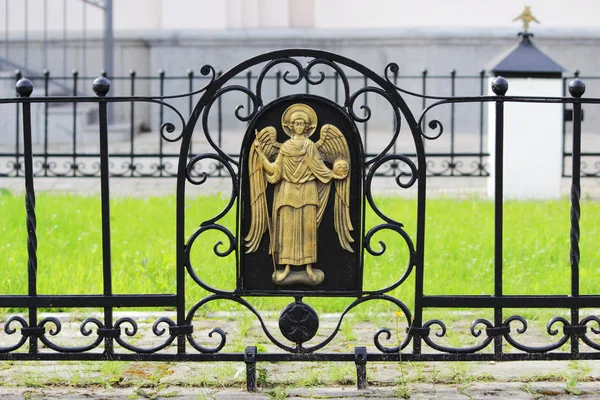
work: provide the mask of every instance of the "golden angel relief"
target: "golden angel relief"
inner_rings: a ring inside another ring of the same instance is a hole
[[[326,274],[314,266],[317,262],[318,228],[325,213],[333,181],[335,183],[334,214],[334,227],[341,247],[349,252],[354,253],[350,243],[354,241],[351,235],[352,227],[349,208],[350,186],[350,154],[347,142],[341,131],[335,125],[327,124],[322,126],[319,139],[316,143],[309,139],[317,127],[317,116],[314,110],[306,104],[294,104],[286,109],[282,116],[282,129],[291,138],[282,143],[277,142],[276,127],[270,126],[256,132],[256,137],[250,150],[248,158],[251,214],[251,223],[245,239],[246,253],[256,252],[265,232],[269,234],[269,252],[272,258],[274,271],[272,275],[273,282],[278,285],[289,285],[302,284],[316,286],[323,282]],[[268,184],[274,185],[272,208],[268,210],[266,190]]]

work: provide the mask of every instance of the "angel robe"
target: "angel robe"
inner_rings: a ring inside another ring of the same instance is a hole
[[[333,172],[324,163],[314,142],[308,139],[302,140],[291,139],[283,143],[275,161],[269,164],[273,167],[273,174],[265,170],[267,180],[272,184],[277,184],[274,191],[273,206],[273,216],[274,252],[278,264],[297,266],[316,263],[317,259],[317,230],[327,198],[319,198],[320,189],[317,180],[323,184],[329,183],[333,176]]]

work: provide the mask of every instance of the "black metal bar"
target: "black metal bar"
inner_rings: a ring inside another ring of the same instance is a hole
[[[16,113],[15,124],[15,173],[16,177],[20,176],[20,172],[22,169],[19,156],[20,152],[20,110],[19,104],[15,104]],[[15,72],[15,81],[17,82],[21,80],[22,76],[21,72],[17,69]]]
[[[422,82],[421,93],[423,95],[422,102],[422,109],[425,110],[427,106],[427,100],[425,96],[427,95],[427,79],[428,71],[429,70],[425,69],[422,71],[421,78]],[[423,117],[422,128],[425,132],[427,126],[427,122],[426,117]]]
[[[339,74],[336,70],[334,73],[334,100],[337,105],[339,102]]]
[[[368,121],[365,121],[363,125],[363,129],[364,137],[363,141],[364,147],[364,152],[367,153],[368,151]],[[364,91],[364,106],[368,108],[368,91]],[[368,84],[368,79],[365,75],[363,82],[365,88]],[[367,114],[367,109],[365,109],[364,114],[365,112],[365,117]]]
[[[393,82],[397,87],[399,73],[396,69],[393,74]],[[397,141],[398,140],[394,141],[393,148],[392,150],[395,155],[397,152]],[[394,124],[396,123],[395,118],[393,115],[392,124]],[[396,168],[394,168],[394,173],[396,173]]]
[[[570,231],[570,254],[571,276],[571,295],[575,298],[579,296],[579,275],[580,253],[579,245],[580,231],[579,221],[581,214],[580,204],[581,190],[580,180],[581,170],[581,103],[573,103],[573,138],[572,151],[573,153],[572,162],[571,194],[570,198],[571,202],[570,219],[571,224]],[[585,91],[585,84],[578,78],[569,83],[569,91],[571,95],[576,98],[581,98]],[[572,335],[571,340],[571,352],[574,358],[579,357],[579,346],[578,337]],[[579,308],[571,308],[571,324],[576,326],[579,322]]]
[[[135,154],[134,146],[135,124],[135,103],[133,100],[130,104],[130,158],[130,163],[129,167],[130,171],[130,176],[134,176],[135,168],[135,162],[134,158]],[[130,95],[133,97],[135,94],[135,80],[136,74],[135,70],[130,70],[129,74],[130,76]]]
[[[72,127],[73,131],[72,156],[72,174],[73,176],[77,175],[77,104],[75,101],[73,104],[73,110]],[[73,97],[77,96],[78,71],[74,70],[72,74],[73,76]]]
[[[110,204],[109,181],[108,125],[107,108],[107,101],[99,102],[99,130],[100,152],[101,188],[102,226],[103,273],[103,292],[105,296],[112,296],[111,248],[110,235]],[[93,87],[95,93],[99,96],[104,98],[110,89],[110,82],[104,77],[95,79]],[[105,329],[113,329],[113,311],[111,307],[104,307]],[[105,337],[105,354],[110,355],[114,352],[113,338]]]
[[[143,362],[147,361],[168,362],[244,362],[244,354],[237,353],[199,354],[150,354],[116,353],[110,356],[100,353],[86,353],[76,354],[47,352],[35,354],[21,353],[0,353],[0,360],[29,361],[35,360],[46,361],[66,361],[70,360],[89,361],[126,361]],[[505,353],[500,359],[491,353],[459,354],[438,354],[432,353],[424,354],[374,353],[367,356],[368,362],[417,362],[472,361],[476,362],[503,361],[537,361],[558,360],[567,361],[572,359],[571,353],[553,352],[551,353]],[[262,354],[258,353],[256,362],[352,362],[354,358],[354,353],[310,353],[294,354],[268,353]],[[581,353],[580,360],[600,360],[600,352]]]
[[[251,90],[252,78],[252,72],[250,71],[249,70],[246,74],[246,86],[248,90]],[[249,113],[251,109],[251,100],[249,96],[247,99],[247,109]]]
[[[48,160],[48,133],[49,133],[48,129],[48,125],[49,109],[48,111],[49,104],[45,102],[44,107],[44,176],[48,176],[48,167],[49,169]],[[50,73],[47,69],[43,71],[44,79],[44,96],[48,97],[49,93],[49,77]]]
[[[566,145],[567,137],[566,139],[567,131],[565,114],[567,107],[566,103],[562,105],[563,110],[562,131],[562,150],[561,173],[564,178],[566,175],[566,160],[567,156]],[[566,77],[562,79],[562,97],[566,97],[567,78]]]
[[[257,392],[257,375],[256,366],[257,346],[248,346],[245,350],[244,356],[244,360],[246,367],[246,387],[248,392]]]
[[[503,77],[497,77],[492,84],[492,89],[499,98],[495,105],[496,110],[495,119],[495,178],[494,183],[495,187],[494,204],[494,230],[495,234],[494,245],[494,297],[501,297],[503,294],[503,220],[503,168],[504,130],[504,103],[501,98],[505,94],[508,89],[508,83]],[[500,356],[503,352],[502,347],[502,336],[494,336],[494,352],[496,356]],[[494,308],[494,324],[497,328],[501,326],[503,317],[502,308]]]
[[[483,146],[484,138],[484,104],[480,102],[480,108],[479,112],[480,116],[479,131],[479,150],[480,154],[479,159],[479,172],[480,170],[479,176],[483,176],[485,171],[484,166],[483,154],[484,154]],[[485,69],[480,72],[480,94],[482,97],[485,93]]]
[[[69,308],[73,307],[78,308],[131,307],[167,307],[176,305],[176,296],[173,294],[155,295],[135,294],[129,294],[125,295],[111,295],[107,296],[101,295],[42,295],[28,296],[22,295],[0,296],[0,308],[17,308],[21,307],[32,308]]]
[[[188,92],[191,93],[193,92],[193,83],[194,73],[192,69],[188,70]],[[189,96],[189,101],[188,105],[189,109],[189,115],[191,115],[193,110],[193,96]],[[192,141],[190,141],[189,148],[189,153],[190,159],[193,155],[193,151],[192,147],[193,145]]]
[[[219,148],[222,148],[223,127],[223,123],[222,100],[221,95],[218,99],[217,110],[217,125],[218,123],[217,129],[218,133],[217,142]],[[223,168],[220,168],[221,164],[217,164],[218,172],[219,177],[223,176]],[[222,71],[217,71],[217,78],[222,75]]]
[[[280,70],[278,69],[277,69],[275,74],[276,86],[276,98],[279,98],[281,94],[281,77],[282,75]]]
[[[104,12],[103,39],[103,67],[110,79],[113,79],[114,75],[114,43],[113,20],[113,0],[103,0],[104,7],[102,8]],[[113,103],[108,102],[107,105],[107,113],[108,123],[111,124],[114,122],[114,110]]]
[[[26,194],[25,203],[27,216],[26,220],[27,226],[27,241],[28,261],[27,265],[28,285],[28,296],[37,296],[37,234],[36,229],[37,225],[35,207],[35,196],[33,172],[32,138],[31,129],[31,105],[28,103],[22,103],[23,115],[23,125],[25,177],[25,184]],[[33,90],[33,85],[28,79],[22,78],[16,83],[16,90],[19,97],[29,98]],[[38,338],[33,335],[29,337],[29,354],[38,354]],[[37,327],[37,308],[31,307],[29,310],[29,328]]]
[[[423,306],[431,308],[595,308],[600,306],[600,296],[580,296],[576,297],[566,296],[537,296],[533,295],[515,296],[509,296],[505,295],[501,297],[489,296],[441,296],[424,296],[422,299]]]
[[[366,368],[367,358],[367,351],[366,347],[355,347],[354,356],[354,360],[356,368],[357,376],[357,390],[363,390],[367,389],[367,372]]]
[[[309,81],[310,73],[307,73],[307,75],[305,81],[305,92],[306,94],[310,94],[310,88]]]
[[[159,176],[163,176],[164,172],[163,153],[163,139],[160,134],[158,138],[159,144]],[[164,96],[164,90],[165,72],[162,68],[158,70],[159,78],[159,96],[162,97]],[[164,105],[160,103],[159,108],[159,129],[161,129],[164,122]],[[190,103],[191,101],[191,95],[190,97]],[[188,74],[192,71],[190,70]]]
[[[455,149],[455,103],[451,103],[450,139],[451,143],[451,148],[450,152],[452,155],[450,159],[450,165],[453,167],[450,169],[450,173],[453,177],[455,174],[455,160],[454,155]],[[451,76],[451,97],[455,97],[456,91],[456,70],[452,69],[450,74]]]

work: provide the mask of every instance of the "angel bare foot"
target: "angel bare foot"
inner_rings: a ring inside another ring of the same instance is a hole
[[[278,270],[273,273],[272,278],[273,282],[278,283],[282,282],[283,281],[287,278],[290,273],[290,265],[286,265],[285,270],[281,271]]]
[[[313,269],[311,264],[307,264],[306,271],[307,275],[311,281],[312,282],[316,285],[316,284],[320,284],[324,279],[324,274],[321,270],[317,269]]]

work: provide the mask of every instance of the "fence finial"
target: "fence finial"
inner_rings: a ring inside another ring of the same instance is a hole
[[[500,76],[497,76],[492,82],[492,90],[496,95],[500,96],[504,96],[506,93],[508,89],[508,82],[504,77]]]
[[[585,84],[581,79],[577,78],[576,78],[569,83],[568,89],[570,94],[574,97],[579,98],[585,93],[585,88],[586,90]]]
[[[103,76],[96,78],[93,83],[93,89],[97,96],[106,96],[110,89],[110,81],[106,78]]]
[[[31,81],[26,78],[20,78],[16,84],[16,91],[20,98],[21,97],[29,97],[33,91],[33,85]]]

